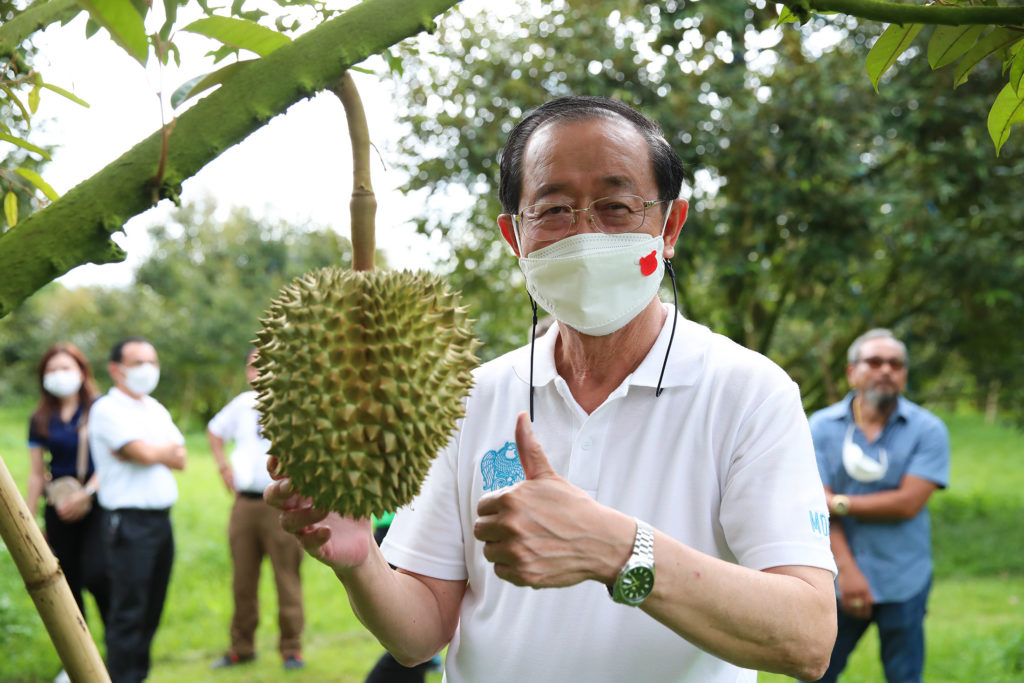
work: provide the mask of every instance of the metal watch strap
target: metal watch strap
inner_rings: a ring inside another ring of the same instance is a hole
[[[653,564],[654,556],[654,540],[653,529],[649,524],[636,518],[637,528],[633,551],[633,556],[638,556],[649,560]]]
[[[614,582],[607,587],[609,595],[617,602],[615,588],[626,572],[631,568],[637,565],[649,566],[653,572],[654,560],[654,542],[653,527],[638,518],[634,518],[637,528],[631,555],[621,569]]]

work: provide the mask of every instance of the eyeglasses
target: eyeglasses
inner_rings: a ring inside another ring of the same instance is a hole
[[[667,200],[646,200],[634,195],[615,195],[594,200],[587,208],[575,209],[567,204],[555,203],[539,203],[528,206],[513,218],[524,236],[539,242],[549,242],[561,239],[573,231],[578,213],[588,212],[592,225],[600,232],[612,234],[636,232],[644,223],[647,209]]]
[[[862,362],[866,364],[872,369],[878,369],[882,367],[882,365],[887,364],[895,371],[903,370],[906,364],[904,360],[900,358],[884,358],[875,356],[875,357],[862,358],[857,362]]]

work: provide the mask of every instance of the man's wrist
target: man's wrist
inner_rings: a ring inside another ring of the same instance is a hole
[[[837,516],[844,516],[849,514],[850,508],[850,500],[849,496],[842,494],[836,494],[831,497],[829,504],[830,511]]]

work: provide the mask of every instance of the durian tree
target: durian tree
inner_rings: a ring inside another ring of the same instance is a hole
[[[55,278],[84,263],[107,263],[123,260],[125,253],[109,238],[131,218],[163,199],[178,201],[182,182],[216,157],[298,101],[337,85],[345,71],[403,39],[434,27],[434,19],[458,0],[366,0],[293,39],[281,41],[264,57],[235,66],[227,78],[222,72],[220,87],[93,176],[0,235],[0,317],[6,316],[24,299]],[[18,46],[36,30],[78,13],[79,6],[66,0],[36,3],[0,27],[0,58],[7,58],[5,74],[28,68],[19,62]],[[152,44],[158,58],[170,59],[174,51],[166,44],[172,30],[166,26],[155,36],[140,35],[141,17],[127,0],[115,0],[109,4],[128,9],[111,15],[95,13],[96,3],[86,3],[93,18],[138,59],[144,60]],[[3,142],[14,144],[12,135],[0,130]],[[168,1],[169,15],[174,15],[178,4]],[[128,17],[122,25],[110,16]]]

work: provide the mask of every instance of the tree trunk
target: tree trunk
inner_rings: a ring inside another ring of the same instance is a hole
[[[109,682],[110,678],[56,558],[48,546],[29,509],[19,492],[2,458],[0,458],[0,536],[8,548],[66,670],[73,681]]]

